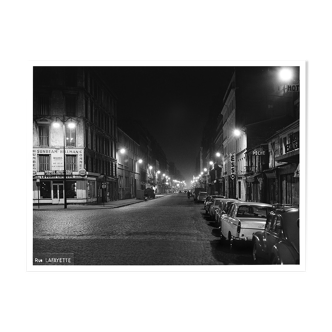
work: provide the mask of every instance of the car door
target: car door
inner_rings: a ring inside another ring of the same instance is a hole
[[[274,214],[271,219],[271,223],[267,225],[266,234],[266,252],[269,260],[272,248],[272,247],[280,241],[281,231],[281,226],[280,217],[278,214]]]
[[[222,219],[222,225],[221,229],[222,231],[222,235],[226,238],[228,237],[228,233],[231,232],[231,222],[234,215],[235,205],[236,204],[232,204],[232,205],[230,208],[228,215],[227,215],[223,218]]]

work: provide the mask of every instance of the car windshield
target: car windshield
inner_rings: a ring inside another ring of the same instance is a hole
[[[238,208],[236,216],[238,217],[255,218],[267,218],[268,213],[271,211],[271,208],[257,205],[258,206],[252,205],[242,205],[238,207]]]

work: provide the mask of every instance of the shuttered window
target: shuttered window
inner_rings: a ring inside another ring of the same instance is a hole
[[[38,171],[46,171],[50,170],[50,155],[44,155],[40,154],[39,156],[38,154]]]
[[[75,155],[66,155],[66,170],[75,171],[77,171],[77,156]]]
[[[43,147],[48,147],[49,145],[49,126],[47,125],[41,125],[43,126],[38,126],[39,132],[39,145]]]

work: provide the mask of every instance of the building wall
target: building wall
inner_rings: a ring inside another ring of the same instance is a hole
[[[63,185],[64,181],[63,170],[63,156],[64,136],[63,123],[67,127],[70,122],[75,123],[75,129],[66,129],[66,166],[71,165],[66,177],[67,203],[88,203],[115,199],[117,195],[116,191],[116,161],[115,157],[116,127],[116,102],[113,95],[93,71],[85,68],[73,67],[34,67],[34,91],[33,112],[34,116],[33,129],[33,163],[34,175],[33,179],[35,188],[34,193],[34,199],[39,196],[39,203],[63,204]],[[43,186],[47,186],[46,194],[49,198],[40,197]],[[36,186],[37,179],[43,182],[41,187]],[[50,160],[46,166],[44,162],[45,157]],[[54,127],[55,122],[59,124],[59,128]]]

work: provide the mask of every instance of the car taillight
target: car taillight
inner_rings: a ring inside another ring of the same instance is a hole
[[[241,227],[241,222],[239,222],[237,228],[237,233],[240,233]]]

